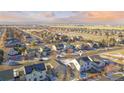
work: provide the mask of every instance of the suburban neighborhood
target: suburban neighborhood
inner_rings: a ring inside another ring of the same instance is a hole
[[[26,25],[28,26],[20,25],[1,25],[0,28],[0,34],[1,32],[0,41],[0,80],[3,81],[99,81],[124,80],[124,57],[122,53],[121,55],[121,51],[123,53],[124,42],[123,30],[124,32],[124,27],[102,27],[104,28],[98,30],[99,26],[92,26],[72,25],[59,24],[57,25]],[[88,35],[92,35],[92,37],[85,37]],[[99,39],[94,39],[97,38]]]
[[[61,12],[39,12],[41,11],[33,12],[1,12],[0,15],[3,14],[6,16],[10,16],[9,19],[0,19],[0,81],[123,81],[124,79],[124,26],[122,22],[113,19],[109,20],[115,16],[114,18],[118,18],[121,14],[121,19],[123,15],[124,16],[123,12],[87,12],[69,12],[65,11]]]

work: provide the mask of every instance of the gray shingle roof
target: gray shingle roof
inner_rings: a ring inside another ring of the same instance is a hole
[[[13,74],[13,70],[3,70],[5,71],[0,71],[0,79],[1,81],[5,81],[10,80],[14,78]]]

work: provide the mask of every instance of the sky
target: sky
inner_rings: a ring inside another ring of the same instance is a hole
[[[0,14],[0,23],[38,23],[36,22],[43,23],[73,23],[90,24],[124,24],[124,12],[122,11],[1,11]]]

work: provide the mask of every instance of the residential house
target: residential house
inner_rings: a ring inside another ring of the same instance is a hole
[[[100,47],[98,43],[93,43],[92,47],[98,49],[96,48],[100,48]]]
[[[66,48],[66,52],[68,52],[75,53],[77,50],[75,46],[73,45],[68,45]]]
[[[79,72],[80,72],[80,66],[78,62],[76,59],[60,59],[56,61],[61,64],[60,65],[62,65],[63,66],[63,68],[65,68],[65,69],[63,69],[64,70],[64,76],[63,76],[63,80],[67,79],[68,78],[69,80],[76,80],[79,77]],[[69,76],[69,78],[68,77]],[[68,74],[67,73],[68,73]],[[69,78],[70,78],[70,79]]]
[[[25,73],[26,73],[25,77],[26,81],[37,81],[44,80],[46,77],[46,68],[44,63],[40,63],[38,64],[31,65],[29,66],[25,66]]]
[[[0,81],[13,81],[14,79],[13,70],[11,69],[7,70],[0,71]]]
[[[9,60],[4,64],[11,66],[16,66],[20,64],[16,61],[14,60]]]
[[[18,81],[36,81],[45,80],[46,78],[46,68],[44,63],[37,63],[39,64],[35,64],[21,67],[17,68],[13,70],[14,74],[13,72],[15,80]]]
[[[43,49],[43,53],[46,55],[43,56],[49,56],[51,53],[51,49],[49,47],[45,46]]]
[[[63,60],[58,60],[58,62],[62,64],[67,66],[68,65],[72,67],[72,69],[76,68],[79,72],[80,70],[80,66],[77,60],[75,59],[61,59]],[[72,66],[72,64],[73,64],[73,65]]]
[[[55,72],[57,76],[58,81],[59,80],[63,80],[64,76],[66,72],[66,66],[61,64],[56,67],[55,68]]]
[[[46,68],[47,66],[47,71],[46,71],[48,79],[52,81],[55,81],[57,79],[56,76],[55,70],[53,66],[51,64],[47,64]]]
[[[39,51],[36,49],[31,49],[31,48],[27,50],[27,55],[29,59],[33,59],[38,56],[37,55],[36,53]]]
[[[77,60],[80,65],[81,66],[80,71],[87,71],[91,69],[92,65],[91,61],[93,61],[88,57],[81,57],[77,59]]]
[[[8,39],[6,40],[4,45],[6,46],[4,47],[13,47],[17,45],[21,45],[22,43],[21,44],[20,40],[13,38],[12,39]]]
[[[88,56],[84,57],[82,57],[77,59],[81,67],[80,71],[87,72],[85,71],[90,71],[92,73],[98,72],[102,70],[103,68],[104,66],[105,68],[105,62],[101,61],[94,61],[94,59]]]
[[[11,60],[19,61],[23,58],[22,57],[17,51],[12,48],[12,49],[9,50],[8,54],[8,58]]]
[[[81,50],[92,50],[93,48],[91,43],[85,43],[87,44],[82,44],[81,46]]]
[[[57,50],[61,50],[59,51],[65,50],[66,46],[65,44],[61,43],[56,45]]]
[[[20,67],[13,69],[13,72],[15,81],[25,81],[26,80],[25,77],[26,74],[24,66]]]

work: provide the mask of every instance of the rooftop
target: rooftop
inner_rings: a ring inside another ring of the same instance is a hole
[[[1,81],[5,80],[9,80],[13,79],[14,75],[13,77],[13,70],[3,70],[5,71],[0,71],[0,80],[3,80]]]

